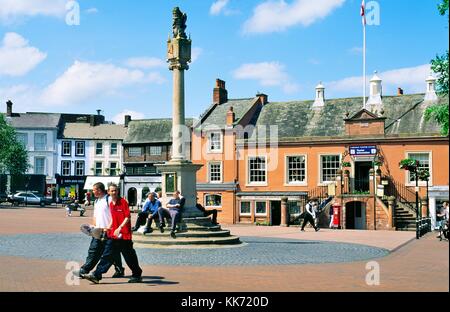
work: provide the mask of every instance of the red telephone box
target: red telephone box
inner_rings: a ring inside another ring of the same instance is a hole
[[[336,203],[332,205],[333,211],[333,220],[332,227],[337,229],[341,228],[340,222],[341,206],[340,204]]]

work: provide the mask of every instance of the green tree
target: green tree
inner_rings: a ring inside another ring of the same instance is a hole
[[[434,73],[438,74],[437,88],[437,92],[439,96],[444,96],[449,94],[449,51],[447,50],[445,54],[441,56],[438,55],[435,59],[431,61],[431,67]],[[433,120],[437,122],[441,127],[441,132],[444,136],[449,134],[449,106],[447,102],[442,104],[437,104],[433,105],[426,109],[425,114],[425,121]],[[446,14],[446,12],[448,16],[449,6],[449,0],[442,0],[442,3],[438,7],[439,12],[442,16]]]
[[[4,115],[0,114],[0,173],[9,173],[13,175],[17,175],[24,174],[27,170],[29,168],[28,155],[26,150],[22,143],[17,140],[16,133],[15,129],[6,122]]]

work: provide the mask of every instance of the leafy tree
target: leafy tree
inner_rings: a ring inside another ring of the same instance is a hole
[[[15,129],[6,122],[4,115],[0,114],[0,173],[9,173],[13,175],[17,175],[24,174],[29,167],[28,155],[26,150],[22,143],[17,140],[16,133]]]
[[[440,56],[438,55],[435,59],[431,61],[431,67],[434,73],[438,74],[437,88],[437,92],[440,96],[444,96],[449,94],[449,51],[447,50],[446,54]],[[431,119],[437,122],[441,127],[441,132],[444,136],[449,134],[449,106],[447,102],[443,104],[439,104],[433,105],[426,109],[425,114],[425,120],[429,121]],[[449,6],[449,0],[442,0],[442,2],[438,7],[439,12],[442,16],[446,14],[446,12],[448,16]]]

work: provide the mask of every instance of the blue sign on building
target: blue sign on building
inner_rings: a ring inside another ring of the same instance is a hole
[[[350,149],[350,155],[353,156],[375,156],[377,152],[377,150],[376,146],[351,146]]]

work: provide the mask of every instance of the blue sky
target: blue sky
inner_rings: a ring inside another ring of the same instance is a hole
[[[93,113],[100,108],[108,119],[121,121],[124,114],[129,113],[135,118],[171,117],[172,79],[165,60],[167,38],[171,30],[172,18],[171,11],[176,5],[188,14],[187,31],[193,39],[194,60],[186,76],[186,117],[197,117],[211,104],[215,78],[226,80],[229,98],[249,98],[260,92],[268,93],[270,101],[314,99],[314,87],[321,81],[326,86],[326,98],[362,96],[362,26],[360,14],[361,0],[153,0],[79,0],[80,25],[68,25],[65,18],[73,12],[72,0],[0,0],[0,99],[2,112],[7,99],[11,99],[17,112],[32,111]],[[448,49],[448,20],[437,13],[438,0],[379,0],[380,14],[380,26],[367,26],[367,73],[370,77],[375,69],[383,80],[384,95],[395,94],[397,87],[402,87],[406,93],[424,92],[431,59]]]

